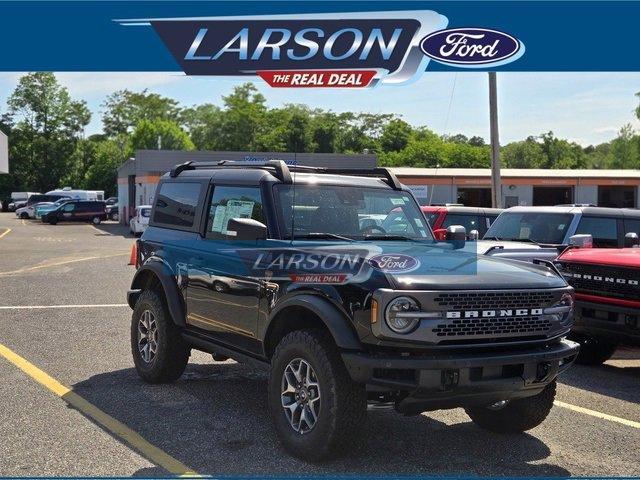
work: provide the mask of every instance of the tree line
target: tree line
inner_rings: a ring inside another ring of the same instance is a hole
[[[251,82],[237,86],[217,104],[212,103],[183,107],[174,99],[144,90],[140,92],[121,90],[110,94],[101,105],[102,133],[85,137],[84,132],[92,116],[85,101],[71,98],[67,89],[60,85],[53,73],[39,72],[22,76],[8,99],[5,111],[0,116],[0,129],[9,136],[10,154],[10,175],[0,175],[0,198],[5,198],[10,191],[45,191],[64,186],[102,190],[109,196],[116,194],[116,168],[140,149],[148,149],[347,153],[376,153],[382,166],[483,168],[490,166],[490,148],[480,136],[439,135],[425,126],[412,126],[395,113],[379,114],[356,112],[339,113],[295,103],[269,109],[264,97]],[[613,141],[584,147],[548,132],[501,146],[503,166],[513,168],[558,168],[571,169],[638,168],[640,164],[640,135],[629,125],[624,125]],[[635,112],[640,119],[640,105]]]

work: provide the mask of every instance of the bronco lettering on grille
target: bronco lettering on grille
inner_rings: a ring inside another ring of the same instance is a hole
[[[446,319],[472,318],[499,318],[510,317],[533,316],[542,315],[543,312],[541,308],[522,308],[518,309],[475,310],[461,311],[454,311],[446,312]]]

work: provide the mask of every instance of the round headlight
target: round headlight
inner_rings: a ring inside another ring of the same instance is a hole
[[[420,318],[416,313],[420,312],[420,306],[417,301],[409,297],[397,297],[388,304],[385,313],[385,319],[387,324],[394,332],[404,334],[411,332],[418,325]]]

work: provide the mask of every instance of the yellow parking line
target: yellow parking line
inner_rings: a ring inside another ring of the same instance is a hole
[[[640,429],[640,422],[638,422],[610,415],[582,407],[562,402],[562,401],[555,400],[554,403],[557,406],[564,408],[587,415],[621,424],[627,426]]]
[[[12,229],[10,228],[6,228],[4,232],[1,234],[0,235],[0,239],[7,235],[8,233],[12,231]]]
[[[68,404],[135,449],[152,462],[175,475],[186,476],[199,476],[198,474],[179,461],[149,442],[136,432],[98,408],[70,389],[28,361],[0,343],[0,355],[33,379],[58,396]]]
[[[80,262],[91,260],[111,258],[119,256],[128,256],[130,253],[119,253],[121,254],[116,254],[100,256],[96,256],[86,257],[68,260],[64,261],[33,266],[29,267],[25,267],[17,270],[11,271],[0,272],[0,276],[22,273],[40,269]]]
[[[91,308],[98,308],[121,307],[129,307],[129,304],[72,304],[70,305],[42,305],[20,306],[0,306],[0,310],[27,310],[50,309],[65,309],[70,308],[74,309]]]

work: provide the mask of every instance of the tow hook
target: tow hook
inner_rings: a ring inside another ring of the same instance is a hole
[[[459,370],[448,369],[442,371],[441,385],[443,391],[451,390],[458,384],[459,380]]]

